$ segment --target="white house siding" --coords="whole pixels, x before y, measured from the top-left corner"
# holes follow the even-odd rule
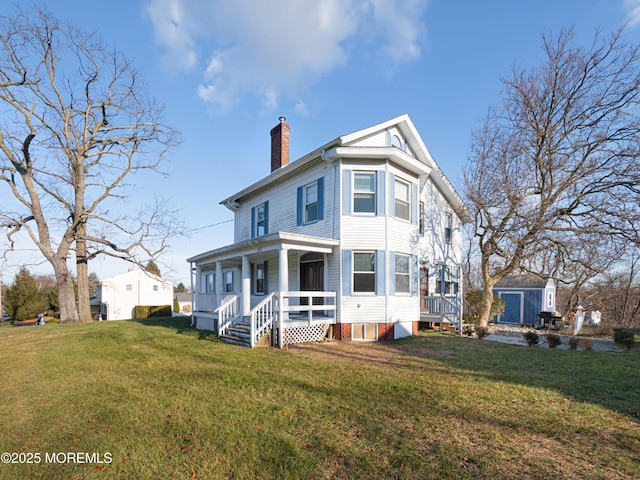
[[[342,171],[376,171],[378,175],[384,175],[384,192],[376,191],[377,195],[384,195],[383,203],[378,199],[379,208],[383,210],[383,214],[362,214],[352,213],[341,216],[340,231],[341,249],[356,251],[384,251],[384,294],[363,294],[355,293],[351,295],[341,293],[341,323],[389,323],[406,322],[406,326],[419,319],[419,299],[415,292],[391,294],[392,281],[395,284],[395,263],[393,263],[391,252],[414,256],[417,252],[417,224],[390,215],[392,211],[390,207],[394,201],[392,183],[397,177],[418,188],[418,178],[386,162],[344,161],[342,165]],[[412,257],[411,266],[411,276],[417,275],[417,267]],[[350,196],[344,195],[342,202],[350,201]],[[344,173],[340,175],[343,182],[345,178]],[[399,333],[405,330],[399,326]],[[343,204],[340,212],[345,211]],[[380,269],[380,265],[376,265],[376,270]],[[412,197],[412,205],[416,199]],[[371,136],[370,141],[376,136]]]
[[[334,166],[318,158],[318,160],[294,177],[288,178],[264,191],[243,199],[236,216],[238,236],[236,242],[251,239],[252,208],[268,201],[268,233],[274,233],[280,231],[328,238],[332,238],[334,233],[334,178],[337,173]],[[310,224],[297,226],[297,189],[322,177],[324,181],[324,198],[323,219]]]
[[[139,269],[134,271],[108,278],[101,281],[101,295],[100,302],[108,305],[108,320],[132,319],[135,305],[153,306],[158,305],[173,305],[173,285],[169,282],[150,276]],[[157,291],[152,290],[157,285]]]
[[[462,221],[446,200],[440,190],[428,179],[419,197],[424,204],[424,235],[418,238],[418,253],[419,261],[429,263],[429,292],[435,292],[436,285],[435,270],[434,265],[443,264],[460,267],[462,260],[461,256],[462,248]],[[445,243],[444,234],[446,218],[446,213],[451,213],[453,222],[452,237],[451,243]]]

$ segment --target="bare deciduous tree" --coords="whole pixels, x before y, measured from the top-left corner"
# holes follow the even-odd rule
[[[593,238],[615,236],[633,242],[638,240],[636,228],[640,219],[638,204],[640,169],[637,161],[640,151],[640,50],[626,44],[621,30],[606,40],[596,33],[593,43],[587,48],[572,46],[575,36],[573,30],[564,30],[557,36],[543,35],[544,61],[538,68],[515,70],[511,77],[503,79],[504,89],[502,105],[490,111],[482,127],[473,135],[471,153],[464,172],[464,187],[469,206],[475,217],[475,234],[479,242],[484,296],[480,323],[484,325],[489,322],[493,287],[500,279],[523,268],[527,259],[536,258],[550,249],[568,252],[568,246]]]
[[[167,238],[176,230],[175,214],[163,210],[162,201],[138,213],[124,202],[130,192],[132,175],[147,170],[157,172],[163,158],[178,141],[178,133],[163,123],[162,108],[148,94],[131,62],[115,49],[107,48],[92,35],[57,20],[45,11],[23,12],[19,10],[16,16],[0,18],[0,104],[4,110],[0,122],[0,179],[16,201],[0,205],[0,223],[6,227],[9,239],[18,230],[25,230],[53,268],[59,292],[61,323],[90,320],[89,301],[88,261],[99,253],[134,261],[155,257],[167,247]],[[79,298],[77,307],[67,259],[75,251]]]

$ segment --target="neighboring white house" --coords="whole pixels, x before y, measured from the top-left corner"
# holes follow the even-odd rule
[[[472,220],[460,197],[434,161],[408,115],[403,115],[377,125],[339,137],[289,164],[289,126],[283,120],[271,132],[271,174],[221,202],[235,214],[235,232],[233,244],[190,257],[194,295],[193,320],[196,328],[214,330],[223,338],[253,346],[259,342],[262,335],[271,333],[272,343],[280,345],[329,337],[341,340],[376,340],[401,338],[416,333],[420,321],[458,324],[461,320],[461,300],[462,224]]]
[[[173,283],[155,275],[139,270],[132,270],[128,272],[101,280],[96,289],[96,296],[91,298],[92,311],[94,310],[105,320],[115,320],[130,319],[134,317],[134,309],[136,305],[147,306],[157,306],[166,305],[173,306]]]

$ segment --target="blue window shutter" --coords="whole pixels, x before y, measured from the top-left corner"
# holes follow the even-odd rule
[[[390,173],[389,186],[389,216],[395,216],[395,175],[394,173]]]
[[[412,218],[412,223],[417,225],[418,221],[418,185],[416,184],[412,184],[412,214],[411,212]]]
[[[250,263],[250,293],[251,295],[255,295],[256,291],[255,290],[255,284],[256,280],[255,271],[255,265],[254,263]]]
[[[269,231],[269,202],[267,201],[264,202],[265,218],[265,235],[268,235]]]
[[[386,175],[384,171],[378,171],[377,174],[377,190],[376,194],[377,202],[376,215],[385,215],[385,210],[386,198],[385,193]]]
[[[299,226],[303,225],[304,211],[303,195],[304,191],[304,186],[303,188],[302,186],[297,188],[297,226]]]
[[[351,205],[352,189],[351,170],[344,170],[343,172],[342,193],[343,191],[342,200],[342,211],[343,215],[351,215]]]
[[[390,278],[389,285],[390,283],[389,291],[389,295],[395,295],[396,293],[395,282],[395,251],[390,251],[390,257],[389,261],[390,267],[389,266],[390,274]]]
[[[342,295],[352,295],[352,251],[347,249],[342,250]]]
[[[411,277],[411,296],[419,296],[419,267],[417,254],[412,256]]]
[[[378,250],[376,253],[375,274],[376,278],[376,295],[385,295],[385,289],[386,277],[385,250]]]
[[[251,210],[251,238],[255,238],[256,230],[256,215],[255,208],[254,206]]]
[[[319,221],[324,219],[324,177],[320,177],[317,182],[317,192],[318,220]]]
[[[269,292],[268,287],[268,276],[267,261],[265,261],[263,266],[264,286],[264,293],[266,296]]]

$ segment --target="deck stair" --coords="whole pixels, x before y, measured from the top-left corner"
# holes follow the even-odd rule
[[[227,343],[251,348],[250,336],[251,338],[251,329],[250,322],[246,319],[239,317],[239,319],[233,321],[230,327],[227,328],[225,333],[220,336],[220,340]]]

